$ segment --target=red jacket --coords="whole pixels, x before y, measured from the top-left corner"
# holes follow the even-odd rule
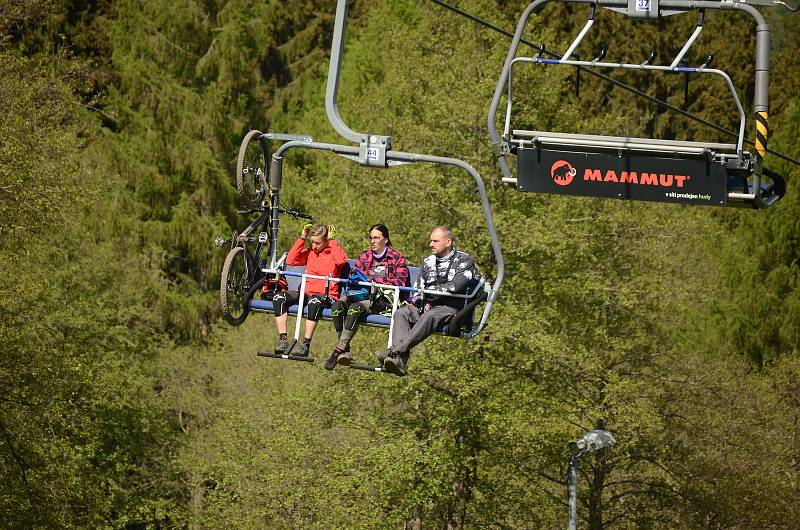
[[[288,252],[286,263],[292,266],[305,266],[305,273],[322,276],[340,277],[342,270],[348,259],[346,254],[334,239],[328,239],[328,245],[319,253],[315,252],[310,248],[305,248],[305,242],[302,238],[297,240]],[[334,299],[338,299],[339,293],[339,284],[316,278],[306,278],[305,293],[309,296],[317,294],[322,295],[327,295]]]

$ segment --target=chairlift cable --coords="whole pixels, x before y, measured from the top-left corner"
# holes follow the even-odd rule
[[[628,91],[702,124],[733,137],[738,137],[737,133],[686,111],[667,102],[659,99],[611,77],[586,67],[578,66],[576,68],[602,79]],[[442,0],[429,0],[434,3],[457,14],[504,35],[513,39],[514,34],[463,10],[447,3]],[[519,41],[554,58],[561,59],[561,55],[529,41],[523,38]],[[782,153],[767,147],[767,152],[796,165],[800,166],[800,161]],[[755,142],[745,137],[743,141],[754,147]]]

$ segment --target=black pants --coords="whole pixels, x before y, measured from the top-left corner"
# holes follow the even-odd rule
[[[273,313],[277,316],[287,313],[290,306],[298,304],[300,295],[298,291],[285,291],[276,293],[273,297]],[[317,294],[308,297],[306,305],[308,309],[307,319],[313,321],[319,321],[321,317],[323,309],[330,308],[332,302],[331,298],[326,296]]]

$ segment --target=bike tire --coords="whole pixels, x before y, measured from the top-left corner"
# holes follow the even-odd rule
[[[222,270],[220,284],[220,302],[222,314],[226,321],[235,326],[241,325],[247,317],[250,309],[247,297],[253,275],[245,249],[241,247],[235,247],[227,254]]]
[[[256,208],[260,205],[266,193],[269,168],[268,164],[269,158],[267,143],[260,140],[262,133],[257,130],[251,130],[245,136],[241,143],[237,160],[236,183],[240,204],[243,208]]]

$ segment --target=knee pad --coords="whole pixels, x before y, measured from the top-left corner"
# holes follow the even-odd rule
[[[323,301],[320,297],[316,296],[312,296],[309,300],[307,305],[308,307],[307,319],[314,321],[319,321],[323,308]]]
[[[286,297],[285,293],[277,293],[272,297],[273,307],[273,311],[275,315],[281,315],[288,312],[288,308],[286,306]]]

